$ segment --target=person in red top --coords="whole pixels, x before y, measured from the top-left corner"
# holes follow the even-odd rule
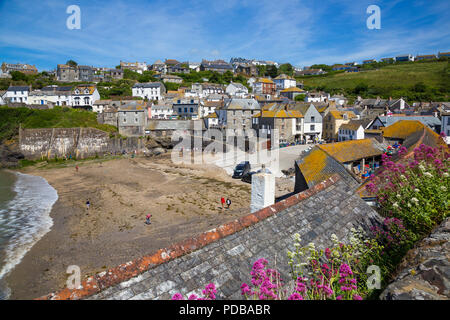
[[[146,222],[147,226],[149,224],[151,224],[150,218],[153,216],[150,214],[149,213],[146,217]]]
[[[221,199],[222,210],[224,208],[225,200],[225,199],[223,196]]]

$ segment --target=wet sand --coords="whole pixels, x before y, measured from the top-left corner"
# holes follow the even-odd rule
[[[52,228],[26,255],[20,264],[5,279],[12,291],[10,299],[32,299],[64,288],[68,275],[66,271],[69,265],[79,265],[83,278],[126,262],[154,252],[173,243],[193,236],[249,213],[250,199],[250,185],[230,177],[223,170],[212,165],[174,165],[167,154],[156,158],[119,159],[104,162],[94,161],[78,162],[79,172],[75,171],[75,164],[62,168],[26,168],[24,173],[42,176],[57,190],[59,198],[53,207],[51,214],[54,224]],[[231,210],[221,209],[220,200],[221,196],[228,197],[232,200]],[[153,215],[151,225],[145,225],[145,216],[149,213]],[[85,203],[88,198],[92,207],[87,211]]]

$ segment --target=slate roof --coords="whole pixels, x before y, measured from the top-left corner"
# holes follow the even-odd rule
[[[232,109],[239,110],[259,110],[261,109],[259,103],[254,99],[242,99],[234,98],[232,99],[227,99],[225,102],[225,109],[230,110],[234,110]]]
[[[297,110],[289,110],[282,109],[278,110],[263,110],[259,113],[252,117],[275,118],[303,118],[303,117],[302,113]]]
[[[346,111],[330,110],[329,113],[336,119],[344,119],[344,115],[346,114],[348,118],[349,119],[356,118],[356,116],[354,112],[352,111]]]
[[[430,127],[439,126],[442,122],[437,118],[433,116],[379,116],[380,121],[384,124],[385,128],[399,121],[404,120],[419,121],[425,125],[429,126]]]
[[[309,188],[329,178],[335,174],[338,174],[345,179],[355,182],[357,181],[352,175],[351,173],[346,170],[344,166],[326,153],[317,146],[315,146],[300,159],[296,161],[296,164],[300,170],[307,183]]]
[[[122,112],[127,111],[144,111],[146,106],[146,105],[145,101],[141,100],[134,100],[119,106],[118,110]]]
[[[28,86],[11,86],[6,90],[9,91],[30,91],[30,87]]]
[[[349,130],[354,131],[358,130],[361,125],[362,127],[362,121],[360,120],[352,120],[345,124],[343,124],[338,128],[344,130]]]
[[[318,148],[319,148],[340,162],[343,163],[354,161],[375,156],[379,156],[384,153],[385,146],[373,139],[364,139],[360,140],[351,140],[333,143],[319,145]]]
[[[153,88],[160,87],[163,85],[159,82],[150,82],[146,83],[137,83],[133,85],[133,88]]]

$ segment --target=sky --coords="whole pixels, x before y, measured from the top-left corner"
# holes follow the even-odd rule
[[[78,64],[102,67],[114,67],[122,61],[144,61],[151,65],[157,60],[174,59],[185,61],[199,62],[203,59],[223,59],[227,61],[232,57],[274,61],[301,67],[319,63],[332,64],[395,56],[399,54],[433,54],[450,51],[450,1],[446,0],[289,0],[174,0],[156,1],[134,0],[85,1],[65,0],[0,0],[0,62],[35,64],[39,70],[54,70],[58,64],[73,58]],[[379,6],[381,14],[381,29],[368,29],[366,22],[371,14],[366,12],[370,4]],[[77,5],[80,9],[80,29],[69,30],[66,23],[71,14],[65,12],[70,5]]]

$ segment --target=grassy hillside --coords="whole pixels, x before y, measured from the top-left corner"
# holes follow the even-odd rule
[[[391,97],[395,98],[404,97],[411,101],[448,101],[450,97],[450,71],[449,62],[444,61],[429,62],[401,63],[385,66],[376,70],[367,71],[363,71],[356,73],[338,73],[320,76],[299,77],[298,79],[304,82],[305,87],[309,89],[318,89],[327,91],[333,93],[342,93],[351,97],[359,95],[363,97],[374,97],[379,96],[383,98],[387,98]]]
[[[112,133],[117,132],[117,128],[113,126],[97,124],[96,114],[88,111],[58,107],[48,110],[37,110],[25,108],[16,108],[0,107],[0,142],[6,139],[10,139],[17,135],[20,124],[22,125],[22,128],[60,128],[83,127],[91,127]]]

